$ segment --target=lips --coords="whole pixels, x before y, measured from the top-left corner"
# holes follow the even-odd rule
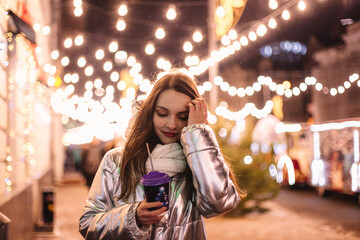
[[[172,138],[177,136],[179,134],[175,133],[167,132],[161,132],[167,137]]]

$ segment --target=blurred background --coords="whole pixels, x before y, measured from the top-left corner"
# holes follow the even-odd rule
[[[235,210],[220,218],[206,222],[209,239],[218,239],[219,226],[223,226],[223,239],[265,239],[270,233],[274,234],[272,225],[260,231],[246,220],[256,217],[258,222],[284,223],[283,215],[291,219],[288,225],[304,219],[297,228],[299,232],[277,231],[273,239],[350,239],[360,239],[359,217],[360,191],[359,135],[360,121],[360,47],[360,0],[185,0],[179,1],[123,0],[0,0],[0,238],[1,239],[82,239],[77,232],[77,221],[81,214],[86,195],[97,168],[105,152],[123,144],[126,139],[125,134],[131,115],[131,105],[134,100],[146,98],[157,78],[174,67],[196,78],[199,91],[209,104],[208,121],[215,132],[224,155],[229,159],[239,183],[248,195]],[[236,228],[240,225],[246,226],[252,234],[240,233]],[[300,212],[314,214],[304,216]]]

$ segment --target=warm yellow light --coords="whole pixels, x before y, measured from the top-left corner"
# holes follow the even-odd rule
[[[250,31],[248,35],[249,40],[254,41],[257,39],[257,36],[255,32],[251,31]]]
[[[124,16],[127,15],[128,11],[127,5],[123,4],[122,3],[118,9],[118,13],[120,16]]]
[[[83,10],[82,7],[76,7],[74,10],[74,15],[75,17],[79,17],[83,14]]]
[[[282,13],[282,18],[285,20],[289,20],[290,18],[290,12],[288,10],[284,10]]]
[[[77,63],[79,67],[84,67],[86,65],[86,61],[85,57],[81,56],[83,57],[79,57]]]
[[[115,56],[115,60],[117,60],[121,62],[126,60],[127,58],[127,52],[125,51],[120,51],[116,52]]]
[[[225,17],[226,11],[225,13],[225,8],[222,6],[218,6],[216,10],[216,15],[220,18],[221,18]]]
[[[85,75],[87,76],[91,76],[93,74],[94,70],[92,66],[89,66],[85,68]]]
[[[94,87],[97,88],[101,88],[103,83],[101,79],[100,78],[96,78],[94,81]]]
[[[273,10],[274,10],[278,8],[278,4],[276,0],[270,0],[269,3],[269,7]]]
[[[50,27],[49,26],[45,26],[42,28],[42,32],[44,35],[48,35],[50,32]]]
[[[173,20],[175,19],[177,15],[176,10],[174,6],[170,6],[168,10],[167,11],[166,16],[168,20]]]
[[[98,49],[95,54],[95,58],[98,60],[99,60],[103,59],[105,54],[103,49]]]
[[[112,63],[110,61],[106,61],[103,66],[104,71],[108,72],[111,71],[111,70],[113,67]]]
[[[238,39],[237,38],[237,34],[236,30],[232,29],[231,29],[228,34],[229,38],[232,40]]]
[[[223,37],[222,35],[221,41],[222,45],[226,46],[230,44],[231,40],[230,40],[229,36],[225,35]]]
[[[193,35],[193,40],[196,42],[201,42],[203,38],[202,33],[199,31],[195,31]]]
[[[126,28],[126,24],[124,20],[121,19],[117,21],[117,23],[116,27],[118,31],[124,31]]]
[[[70,48],[71,47],[73,43],[72,39],[68,37],[68,38],[65,39],[64,44],[65,49],[66,48]]]
[[[300,0],[297,6],[299,10],[304,11],[306,9],[306,5],[305,1],[301,0]]]
[[[110,76],[111,81],[113,82],[117,82],[119,80],[120,76],[118,72],[112,72]]]
[[[83,44],[84,40],[83,36],[79,35],[75,38],[74,42],[75,44],[75,45],[79,46]]]
[[[163,28],[159,27],[156,31],[155,33],[155,37],[158,39],[163,39],[165,36],[165,30]]]
[[[248,41],[247,37],[244,36],[240,38],[240,41],[241,45],[245,46],[248,45]]]
[[[148,43],[145,48],[145,52],[147,55],[151,55],[154,54],[155,50],[154,44],[152,43]]]
[[[190,43],[192,42],[186,41],[183,46],[183,50],[186,52],[191,52],[193,49],[193,45]]]
[[[262,37],[266,34],[267,30],[266,26],[262,24],[261,24],[257,27],[256,32],[256,34],[260,37]]]
[[[55,50],[51,52],[51,57],[54,61],[55,60],[59,58],[59,51],[57,50]]]
[[[114,41],[112,41],[109,45],[109,51],[113,53],[117,51],[118,49],[118,43]]]
[[[273,18],[269,20],[268,24],[269,28],[274,29],[277,27],[277,23],[275,19]]]
[[[33,26],[34,31],[37,32],[40,30],[41,26],[39,23],[35,23]]]
[[[65,67],[66,65],[67,67],[70,61],[68,57],[66,56],[62,58],[61,61],[62,66],[64,66]]]
[[[288,81],[285,81],[282,83],[284,87],[284,89],[290,89],[291,85],[292,84]]]
[[[73,3],[74,7],[81,7],[82,5],[82,0],[74,0]]]

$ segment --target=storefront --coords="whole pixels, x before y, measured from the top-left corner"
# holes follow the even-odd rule
[[[11,220],[8,231],[9,239],[30,239],[35,225],[41,220],[42,211],[41,207],[42,201],[41,195],[44,188],[53,185],[55,181],[61,178],[61,168],[55,172],[56,166],[62,166],[63,152],[61,141],[62,128],[58,116],[52,112],[50,101],[53,88],[48,86],[46,80],[50,75],[42,70],[45,63],[51,63],[49,49],[51,50],[52,38],[56,38],[56,32],[45,35],[43,31],[36,32],[33,28],[33,23],[49,27],[46,23],[51,23],[50,12],[51,2],[37,1],[27,1],[11,1],[0,1],[0,114],[0,211]],[[36,15],[36,19],[31,18]]]

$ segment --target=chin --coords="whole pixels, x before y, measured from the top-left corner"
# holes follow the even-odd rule
[[[165,144],[169,144],[179,142],[180,139],[160,139],[162,144],[165,145]]]

